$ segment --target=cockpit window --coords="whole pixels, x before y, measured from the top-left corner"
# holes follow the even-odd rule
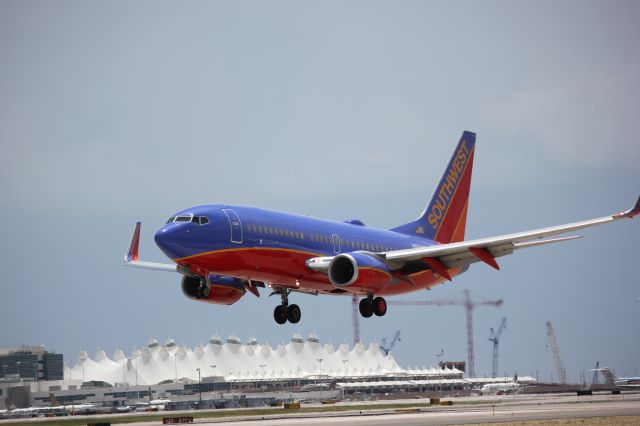
[[[183,216],[175,216],[168,219],[166,223],[179,222],[188,222],[195,223],[200,225],[204,225],[209,223],[208,217],[204,216],[195,216],[191,215],[185,216],[187,215]]]

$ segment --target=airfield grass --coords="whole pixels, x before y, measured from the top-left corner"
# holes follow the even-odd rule
[[[154,421],[161,421],[165,417],[191,417],[195,419],[204,418],[218,418],[248,416],[254,417],[267,416],[297,415],[308,413],[321,413],[332,412],[385,410],[430,407],[429,403],[404,403],[400,404],[358,405],[311,407],[302,407],[298,409],[270,408],[260,409],[214,410],[182,412],[164,412],[160,414],[155,414],[100,416],[83,416],[79,418],[68,417],[52,418],[46,420],[40,419],[35,422],[31,419],[20,419],[7,423],[13,425],[36,424],[40,426],[68,426],[85,425],[91,423],[99,423],[124,424]]]

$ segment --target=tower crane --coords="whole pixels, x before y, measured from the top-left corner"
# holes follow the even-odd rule
[[[382,352],[383,352],[385,356],[389,354],[397,342],[400,341],[400,331],[397,331],[394,336],[391,342],[387,347],[386,342],[386,338],[382,338],[382,343],[379,347]]]
[[[493,341],[492,369],[492,378],[497,377],[498,367],[498,349],[499,339],[501,334],[506,327],[506,318],[503,317],[499,327],[497,331],[490,327],[490,336],[488,340]]]
[[[560,384],[565,384],[565,372],[562,365],[560,354],[557,341],[551,322],[547,320],[546,324],[547,328],[547,334],[549,338],[553,354],[556,372],[558,376]]]
[[[445,299],[421,301],[388,301],[388,304],[399,305],[424,305],[447,306],[456,305],[465,307],[466,315],[467,340],[468,352],[468,362],[467,371],[469,377],[475,377],[474,366],[473,324],[473,310],[475,306],[482,305],[498,307],[503,304],[503,299],[494,300],[472,301],[468,290],[464,289],[464,299]]]

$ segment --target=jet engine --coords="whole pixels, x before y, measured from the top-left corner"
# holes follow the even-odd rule
[[[181,285],[183,294],[190,299],[213,304],[223,304],[230,305],[236,302],[245,294],[246,290],[242,281],[232,277],[211,274],[209,277],[209,285],[208,292],[202,288],[208,286],[203,277],[185,275],[182,279]]]
[[[353,290],[358,289],[369,292],[377,292],[387,287],[391,282],[391,275],[388,266],[378,258],[370,255],[356,252],[339,254],[333,258],[328,267],[328,275],[331,282],[335,287],[339,288],[348,287]]]

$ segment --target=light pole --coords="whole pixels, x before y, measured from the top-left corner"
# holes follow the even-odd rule
[[[72,370],[70,366],[70,361],[64,361],[64,363],[67,367],[69,370],[69,380],[72,380]]]
[[[201,369],[199,368],[197,368],[198,374],[198,384],[199,398],[198,409],[202,408],[201,407],[202,400],[201,385]]]
[[[216,382],[215,370],[217,365],[215,364],[209,366],[213,369],[213,391],[215,394],[215,380]]]
[[[17,373],[19,378],[22,379],[21,370],[20,372],[21,368],[21,362],[19,361],[16,362]]]
[[[173,356],[174,358],[174,366],[175,380],[176,384],[178,380],[177,376],[177,351],[176,351]]]
[[[266,364],[259,364],[260,369],[261,367],[262,373],[262,379],[263,381],[260,382],[260,386],[261,388],[263,387],[263,383],[265,377],[265,373],[264,370],[266,366]]]
[[[343,367],[345,371],[345,375],[346,377],[347,373],[346,363],[350,361],[348,359],[344,359],[342,360],[343,364]]]
[[[320,366],[320,376],[322,373],[322,364],[323,358],[317,358],[316,360],[319,362]],[[317,377],[316,379],[316,384],[317,382]]]
[[[3,378],[6,378],[6,369],[7,365],[5,364],[3,364]]]
[[[34,363],[32,363],[34,370],[36,382],[38,383],[39,381],[38,373],[37,364],[35,361]]]

